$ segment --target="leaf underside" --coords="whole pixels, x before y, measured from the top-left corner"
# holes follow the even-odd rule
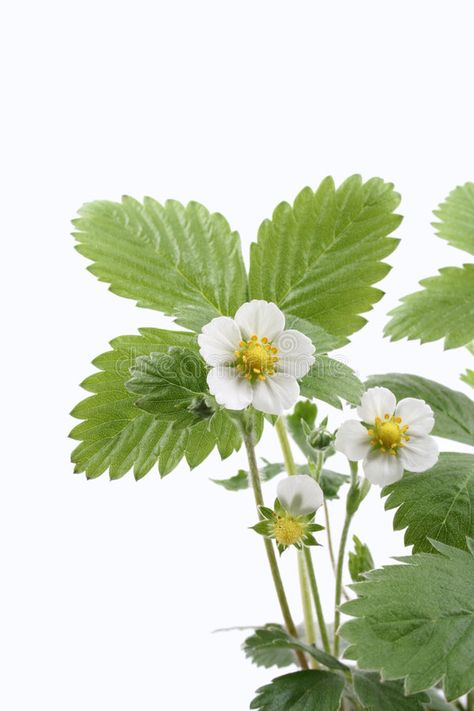
[[[111,343],[112,349],[96,358],[93,363],[99,370],[84,381],[81,386],[92,394],[76,406],[71,414],[82,421],[72,430],[70,437],[81,441],[72,454],[72,460],[75,464],[75,472],[85,472],[88,478],[96,478],[108,470],[112,479],[118,479],[132,469],[137,480],[146,475],[157,462],[161,476],[169,474],[185,456],[190,466],[197,466],[216,445],[222,458],[227,457],[240,447],[241,439],[237,429],[223,410],[219,410],[211,422],[205,420],[192,427],[176,427],[174,422],[157,418],[153,415],[140,409],[134,403],[137,396],[126,389],[125,384],[130,378],[130,369],[137,357],[158,353],[166,353],[170,347],[196,349],[196,335],[191,333],[147,328],[140,330],[140,335],[124,336],[114,339]]]
[[[398,559],[403,565],[391,565],[369,573],[366,581],[352,585],[359,598],[342,605],[343,612],[356,618],[345,623],[340,631],[351,646],[346,649],[345,657],[356,660],[361,670],[378,671],[387,680],[405,679],[405,692],[411,694],[426,690],[442,681],[447,699],[451,701],[468,692],[474,685],[474,556],[474,543],[471,539],[469,552],[437,543],[436,547],[441,555],[423,553]]]
[[[362,327],[367,321],[359,314],[367,312],[384,294],[372,286],[388,273],[390,267],[382,261],[395,249],[399,241],[387,237],[400,225],[401,217],[392,213],[401,200],[391,185],[376,177],[363,184],[361,176],[353,175],[337,189],[331,177],[326,178],[315,192],[307,187],[298,194],[293,206],[283,201],[275,210],[271,220],[265,220],[259,230],[257,242],[251,245],[250,273],[249,278],[250,298],[262,298],[274,302],[287,314],[297,316],[321,327],[333,334],[345,338]]]

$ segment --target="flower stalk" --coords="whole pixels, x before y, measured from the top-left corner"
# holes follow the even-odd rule
[[[273,544],[270,540],[264,538],[264,544],[269,565],[282,614],[288,633],[294,637],[298,637],[297,631],[290,610],[279,568]],[[261,483],[255,454],[253,430],[249,430],[242,422],[242,433],[248,459],[251,483],[257,508],[264,505]],[[301,651],[296,651],[296,655],[301,668],[306,669],[308,668],[306,657]],[[261,518],[260,511],[258,516]]]

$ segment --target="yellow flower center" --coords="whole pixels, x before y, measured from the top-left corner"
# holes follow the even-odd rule
[[[293,518],[288,516],[283,517],[278,517],[274,525],[274,532],[275,538],[278,544],[281,545],[289,546],[299,541],[304,532],[302,524]]]
[[[236,362],[236,368],[244,377],[252,382],[259,380],[266,381],[266,377],[274,374],[275,370],[275,365],[278,361],[277,353],[278,349],[270,343],[268,338],[264,337],[260,340],[255,334],[247,341],[241,341],[239,350],[235,350]]]
[[[409,427],[408,425],[403,425],[400,417],[396,417],[386,413],[383,418],[377,417],[374,424],[373,428],[369,429],[368,432],[373,448],[392,455],[396,455],[398,449],[404,447],[406,442],[410,440],[410,436],[406,434]]]

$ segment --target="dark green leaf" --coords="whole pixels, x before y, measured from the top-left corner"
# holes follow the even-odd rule
[[[317,670],[307,670],[292,673],[274,679],[272,683],[258,689],[256,698],[252,702],[249,708],[264,711],[338,711],[344,687],[344,676],[333,672]]]
[[[355,405],[360,404],[360,399],[364,390],[364,386],[355,374],[353,370],[343,363],[325,356],[316,356],[315,362],[309,372],[300,383],[302,395],[306,397],[320,399],[341,410],[342,406],[341,399]]]
[[[353,676],[354,689],[361,703],[367,711],[424,711],[424,704],[430,700],[426,693],[421,693],[410,696],[405,696],[404,692],[403,683],[396,681],[381,681],[379,674],[354,670]]]
[[[191,202],[186,207],[175,201],[167,201],[164,206],[149,197],[142,204],[129,197],[124,197],[121,203],[98,201],[84,205],[79,212],[79,218],[73,221],[78,251],[93,262],[88,269],[101,280],[110,284],[110,290],[122,296],[136,300],[139,306],[156,309],[176,318],[177,324],[198,331],[213,318],[220,315],[233,315],[238,307],[247,300],[247,279],[241,253],[240,240],[237,232],[232,232],[225,218],[218,214],[211,214],[199,203]]]
[[[92,394],[74,408],[72,415],[83,421],[72,430],[71,437],[81,441],[72,454],[76,472],[85,472],[88,478],[94,478],[108,470],[112,479],[121,477],[133,468],[136,479],[146,475],[158,461],[161,476],[171,472],[185,455],[194,463],[200,459],[206,450],[207,437],[203,435],[200,445],[195,445],[192,453],[188,444],[189,429],[175,428],[172,422],[160,419],[136,407],[134,403],[136,396],[126,390],[125,383],[130,377],[129,371],[138,356],[159,352],[166,353],[171,346],[196,348],[195,334],[157,329],[140,329],[140,335],[118,337],[111,342],[112,350],[105,353],[95,359],[94,364],[99,370],[84,381],[81,386]],[[241,445],[239,432],[225,411],[219,410],[211,420],[211,429],[222,456],[227,456]],[[196,432],[195,437],[209,424],[205,421]],[[212,424],[215,417],[216,425]]]
[[[433,212],[440,221],[433,224],[437,231],[438,236],[446,240],[453,246],[466,251],[474,256],[474,183],[469,182],[461,186],[459,186],[452,191],[444,202]]]
[[[404,565],[391,565],[369,573],[366,581],[352,585],[359,597],[343,605],[342,612],[356,618],[345,623],[340,631],[352,645],[346,651],[346,658],[356,659],[361,669],[383,672],[384,680],[405,679],[405,688],[408,694],[416,693],[430,688],[442,680],[448,702],[468,692],[474,685],[474,558],[474,541],[470,541],[472,549],[468,552],[439,543],[435,544],[441,555],[423,553],[398,559]]]
[[[432,434],[468,444],[474,445],[474,402],[463,393],[451,389],[434,381],[416,375],[395,373],[389,373],[380,375],[374,375],[369,378],[366,383],[367,388],[378,385],[387,387],[393,392],[398,400],[408,397],[424,399],[434,412],[435,422]]]
[[[382,292],[372,286],[387,274],[389,266],[381,261],[395,249],[399,240],[387,238],[400,223],[401,217],[392,213],[401,200],[391,185],[376,177],[363,184],[361,177],[356,175],[349,178],[336,190],[332,178],[326,178],[315,192],[309,188],[302,189],[292,206],[285,202],[276,207],[271,220],[265,220],[259,230],[257,243],[251,245],[250,286],[250,298],[262,298],[276,303],[284,312],[306,320],[337,336],[346,337],[363,326],[367,320],[358,315],[371,309],[373,304],[381,298]]]
[[[349,552],[349,562],[348,562],[351,578],[354,582],[358,582],[364,579],[364,574],[374,568],[374,562],[368,546],[360,541],[358,537],[354,535],[353,540],[355,548],[353,552]]]
[[[275,636],[278,629],[285,635],[282,627],[274,624],[270,624],[255,630],[243,643],[242,648],[246,657],[251,659],[255,665],[269,668],[273,666],[282,667],[290,666],[295,663],[295,656],[291,648],[287,646],[278,646],[274,644]]]
[[[199,354],[192,350],[172,347],[167,353],[155,353],[137,358],[131,370],[132,377],[126,384],[127,390],[139,396],[135,402],[137,407],[151,413],[160,419],[178,419],[184,425],[191,425],[200,420],[191,407],[196,400],[203,400],[207,393],[206,366]]]
[[[434,552],[429,539],[437,540],[459,548],[466,549],[466,536],[474,537],[474,455],[463,453],[441,453],[437,464],[431,469],[423,473],[413,474],[406,473],[402,480],[385,488],[381,495],[389,495],[384,508],[388,509],[397,509],[394,519],[394,530],[405,530],[405,545],[413,545],[413,552]]]
[[[446,267],[439,270],[439,275],[423,279],[420,283],[423,289],[402,298],[402,304],[389,313],[392,317],[385,329],[385,335],[391,336],[391,340],[399,340],[405,337],[410,340],[419,339],[422,344],[444,338],[444,348],[449,349],[466,345],[474,339],[474,264],[465,264],[461,267]]]

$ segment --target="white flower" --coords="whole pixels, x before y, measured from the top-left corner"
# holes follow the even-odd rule
[[[313,354],[315,349],[310,339],[297,330],[285,330],[285,317],[276,305],[262,300],[253,300],[242,305],[237,311],[234,318],[226,317],[217,317],[204,326],[198,340],[201,355],[211,368],[207,379],[209,388],[219,404],[233,410],[241,410],[252,404],[257,410],[276,415],[293,406],[299,396],[299,386],[296,380],[305,376],[315,360]]]
[[[323,504],[324,498],[322,490],[319,484],[311,477],[305,474],[300,475],[295,475],[286,477],[279,482],[277,488],[277,496],[279,501],[282,506],[291,516],[296,517],[303,516],[314,512]]]
[[[357,411],[363,423],[357,420],[348,420],[341,425],[335,438],[335,447],[352,461],[363,460],[363,468],[365,476],[371,483],[383,486],[401,479],[404,469],[413,472],[421,472],[431,468],[438,460],[438,449],[436,441],[429,435],[434,425],[433,411],[423,400],[414,398],[404,398],[397,403],[394,395],[389,389],[377,386],[369,389],[364,393]]]

